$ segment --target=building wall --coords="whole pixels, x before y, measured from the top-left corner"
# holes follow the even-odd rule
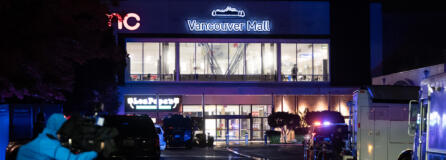
[[[119,13],[135,13],[139,15],[139,19],[140,27],[135,30],[129,30],[124,27],[117,32],[122,33],[160,34],[170,35],[175,34],[206,35],[219,34],[224,36],[231,35],[249,34],[254,35],[302,35],[328,35],[330,32],[329,1],[265,1],[261,0],[247,1],[218,1],[196,0],[129,0],[127,1],[120,1],[118,7],[112,7],[112,12]],[[224,9],[228,6],[245,12],[245,16],[240,19],[255,19],[259,20],[268,19],[271,21],[271,31],[260,33],[230,31],[232,32],[220,32],[216,31],[204,32],[196,32],[190,31],[187,21],[189,19],[217,19],[217,21],[233,21],[230,19],[219,19],[211,14],[213,10]],[[134,22],[128,22],[133,25]]]
[[[152,0],[145,1],[137,0],[121,1],[119,6],[113,8],[111,12],[122,13],[137,13],[140,17],[140,28],[136,30],[131,30],[121,29],[117,30],[118,34],[118,43],[123,46],[128,38],[225,38],[262,39],[266,38],[275,39],[329,39],[330,52],[329,65],[330,81],[332,85],[344,86],[359,85],[366,85],[370,83],[370,71],[369,6],[369,1],[315,1],[211,1],[188,1],[168,0],[164,1]],[[224,8],[229,5],[239,9],[243,9],[246,13],[246,17],[254,18],[269,19],[273,25],[270,32],[259,33],[233,32],[191,32],[187,30],[188,26],[186,22],[188,18],[198,17],[204,19],[212,19],[210,12],[215,9]],[[121,75],[120,81],[124,83],[125,75]],[[115,18],[111,27],[117,27]]]

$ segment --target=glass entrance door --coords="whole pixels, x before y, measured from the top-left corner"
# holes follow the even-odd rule
[[[228,137],[230,141],[234,141],[245,140],[245,134],[248,133],[248,139],[251,139],[251,131],[250,133],[251,123],[252,123],[250,119],[228,118],[219,118],[217,119],[207,119],[205,120],[206,130],[206,134],[210,133],[209,134],[209,135],[215,137],[215,139],[221,141],[225,141],[226,139],[226,134],[228,134]]]
[[[226,131],[227,133],[226,119],[216,119],[216,140],[226,140]]]
[[[245,140],[246,135],[245,135],[247,132],[248,136],[248,140],[249,140],[251,135],[250,134],[250,119],[241,119],[240,122],[241,120],[240,131],[240,136],[241,134],[240,140]]]
[[[205,122],[205,128],[206,136],[210,136],[214,137],[215,140],[216,136],[216,119],[206,119]]]
[[[228,126],[229,140],[239,140],[240,138],[240,122],[239,124],[240,120],[238,119],[228,119]]]

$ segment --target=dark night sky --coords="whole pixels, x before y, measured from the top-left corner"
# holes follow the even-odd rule
[[[424,1],[409,2],[391,1],[383,2],[383,58],[382,73],[385,74],[411,69],[437,64],[445,62],[446,48],[446,7],[438,2],[436,3],[431,3]]]

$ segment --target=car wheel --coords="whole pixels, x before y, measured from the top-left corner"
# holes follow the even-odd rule
[[[398,160],[411,160],[413,152],[412,150],[406,150],[401,153],[400,154],[398,158]]]

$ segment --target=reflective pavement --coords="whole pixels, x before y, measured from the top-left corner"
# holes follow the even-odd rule
[[[195,147],[191,149],[177,148],[179,149],[170,149],[162,151],[161,158],[163,160],[174,160],[178,159],[185,160],[215,159],[224,160],[232,159],[243,160],[249,159],[262,160],[271,160],[291,159],[296,160],[303,159],[303,146],[296,144],[283,144],[275,145],[251,144],[247,145],[239,144],[228,145],[227,149],[225,146],[218,146],[213,149]]]
[[[183,148],[171,149],[167,149],[161,153],[161,160],[192,160],[210,159],[221,160],[228,160],[230,159],[243,160],[252,159],[250,158],[243,157],[228,151],[225,148],[221,147],[216,147],[213,149],[209,148],[205,148],[193,147],[195,148],[187,149]]]

